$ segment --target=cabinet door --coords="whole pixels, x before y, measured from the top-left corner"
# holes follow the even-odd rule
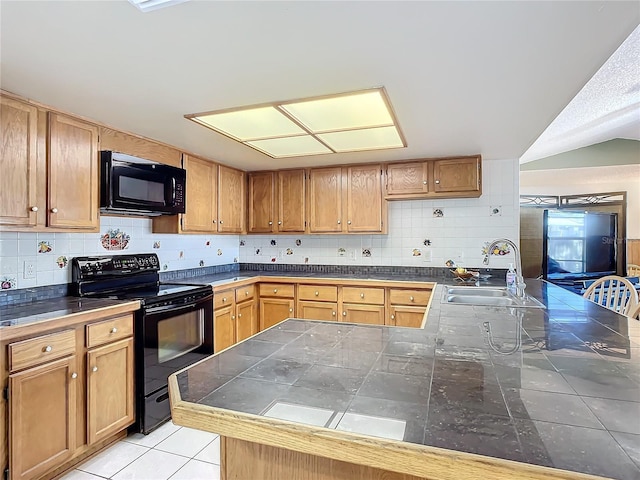
[[[76,370],[76,359],[74,355],[66,358],[54,361],[9,376],[10,411],[9,426],[10,458],[10,476],[12,480],[39,478],[44,472],[62,464],[70,458],[76,446],[76,390],[79,379]]]
[[[48,172],[48,225],[52,227],[90,229],[97,229],[99,225],[98,220],[99,201],[98,196],[98,127],[61,115],[49,112]]]
[[[480,159],[477,157],[469,158],[434,160],[433,163],[434,192],[438,193],[457,192],[480,192]]]
[[[135,420],[133,339],[129,338],[89,350],[87,354],[87,442],[91,445],[119,431],[132,424]]]
[[[285,319],[295,316],[293,299],[273,298],[260,298],[260,329],[261,331],[274,325]]]
[[[421,328],[426,309],[425,307],[391,305],[390,310],[390,321],[386,324],[393,326]]]
[[[306,227],[306,220],[305,183],[306,175],[303,169],[296,170],[287,170],[278,172],[277,177],[278,216],[277,221],[277,231],[282,232],[304,232]]]
[[[269,233],[275,231],[275,224],[274,177],[274,172],[249,173],[248,187],[249,191],[248,198],[248,232],[255,233]]]
[[[378,305],[354,304],[343,304],[343,308],[341,321],[352,323],[359,323],[384,325],[384,306]]]
[[[336,302],[325,302],[301,301],[298,304],[297,316],[300,318],[314,320],[334,321],[338,321],[338,306]]]
[[[239,342],[257,333],[258,333],[258,326],[257,303],[255,300],[251,300],[237,304],[236,309],[236,324],[235,335],[236,333],[235,341]]]
[[[382,182],[382,167],[379,163],[375,165],[353,166],[347,168],[347,232],[381,232],[383,227]]]
[[[188,155],[184,155],[184,166],[187,175],[186,210],[182,217],[182,230],[188,232],[217,232],[217,198],[216,194],[217,184],[217,164]]]
[[[309,230],[312,233],[342,232],[342,169],[339,167],[330,167],[332,168],[311,169],[309,179],[309,219],[310,223]]]
[[[399,163],[388,164],[387,168],[387,174],[386,193],[388,197],[407,195],[425,194],[429,192],[428,177],[428,162],[425,161],[421,162]]]
[[[235,343],[235,304],[226,307],[217,309],[214,312],[214,352],[218,352],[227,348]]]
[[[244,226],[244,197],[245,191],[244,180],[245,182],[244,172],[221,165],[218,168],[218,233],[242,233]]]
[[[37,221],[37,209],[45,206],[38,206],[36,197],[37,143],[37,123],[38,111],[36,107],[5,97],[0,97],[0,225],[27,226],[35,226]]]

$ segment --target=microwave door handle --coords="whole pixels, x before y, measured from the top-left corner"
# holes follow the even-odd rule
[[[193,303],[189,304],[176,306],[174,305],[168,305],[157,307],[153,307],[145,309],[145,314],[154,314],[167,312],[174,311],[179,311],[194,308],[198,303]]]

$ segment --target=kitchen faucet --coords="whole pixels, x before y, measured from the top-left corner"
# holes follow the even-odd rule
[[[505,243],[511,246],[513,249],[517,266],[515,283],[516,281],[516,295],[521,298],[525,298],[525,291],[526,285],[522,273],[522,266],[520,252],[518,246],[513,241],[503,238],[492,241],[488,248],[483,261],[484,265],[489,265],[490,256],[492,251],[500,244]]]

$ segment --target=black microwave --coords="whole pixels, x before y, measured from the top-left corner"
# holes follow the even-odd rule
[[[100,194],[100,212],[106,214],[110,213],[155,216],[160,215],[171,215],[185,212],[185,205],[186,171],[183,169],[136,157],[112,151],[100,151],[100,158],[101,185]]]

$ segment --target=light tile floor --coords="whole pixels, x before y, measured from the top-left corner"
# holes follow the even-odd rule
[[[106,479],[121,480],[219,480],[220,447],[218,435],[175,425],[170,421],[148,435],[132,434],[80,465],[59,480],[102,480]]]

